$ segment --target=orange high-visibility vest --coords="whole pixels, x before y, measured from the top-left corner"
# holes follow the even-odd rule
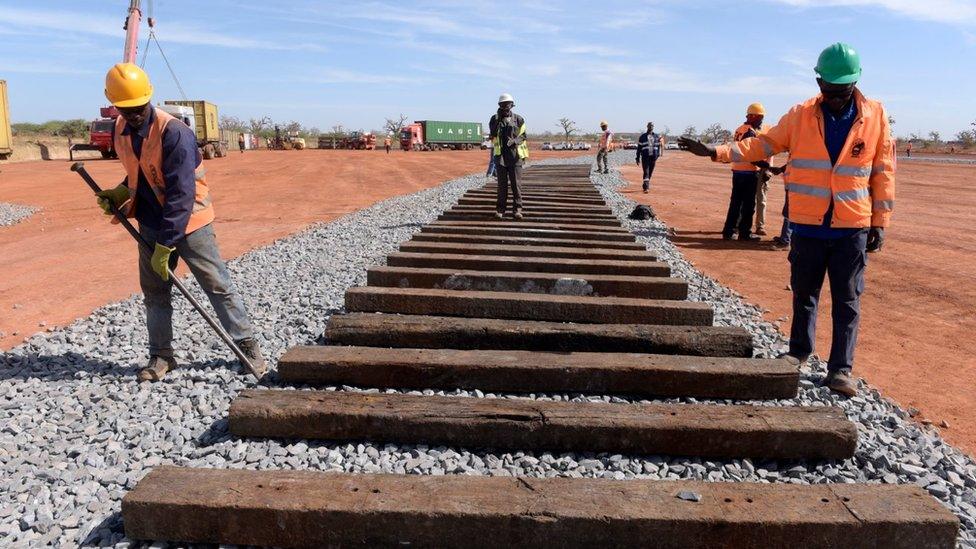
[[[737,142],[747,138],[749,136],[757,136],[763,132],[767,127],[762,127],[758,129],[748,124],[744,123],[737,129],[733,135],[733,140]],[[736,171],[755,172],[761,169],[750,162],[733,162],[731,166],[732,171]],[[761,160],[765,160],[768,161],[768,157]]]
[[[131,218],[135,216],[135,195],[141,171],[160,204],[165,204],[165,183],[162,173],[162,138],[166,126],[171,123],[184,123],[160,109],[154,109],[155,117],[148,135],[142,142],[141,156],[136,157],[131,144],[131,137],[121,135],[126,123],[121,116],[117,118],[114,138],[115,149],[127,175],[127,182],[132,198],[123,210],[126,216]],[[195,168],[195,199],[191,215],[184,231],[187,235],[213,222],[215,215],[201,161]]]
[[[801,224],[821,225],[832,200],[834,205],[831,227],[843,228],[887,227],[894,207],[895,191],[895,167],[894,144],[886,112],[880,102],[866,98],[859,90],[855,90],[854,99],[858,113],[836,164],[832,165],[824,140],[822,96],[818,96],[793,107],[776,125],[758,136],[717,148],[716,162],[747,162],[758,161],[786,151],[790,153],[788,169],[784,176],[788,196],[790,221]]]

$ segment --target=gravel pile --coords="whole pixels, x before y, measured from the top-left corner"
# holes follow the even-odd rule
[[[471,451],[422,445],[328,444],[301,441],[239,440],[229,437],[225,419],[231,399],[253,382],[242,376],[219,341],[179,298],[175,298],[178,357],[185,366],[157,385],[136,384],[133,373],[145,360],[146,337],[140,296],[104,307],[69,327],[34,336],[26,344],[0,356],[0,546],[54,545],[135,546],[123,537],[119,509],[121,496],[154,466],[167,463],[185,466],[262,469],[303,469],[368,473],[469,474],[708,480],[808,483],[865,481],[920,484],[941,500],[963,520],[964,545],[976,535],[976,463],[942,441],[936,431],[920,428],[902,411],[866,385],[860,397],[843,401],[817,386],[825,371],[821,363],[804,366],[799,398],[767,405],[840,405],[859,426],[860,445],[854,460],[810,464],[800,461],[711,461],[650,456]],[[318,341],[330,315],[340,310],[346,287],[365,283],[365,271],[469,189],[481,185],[485,179],[471,175],[410,196],[397,198],[284,239],[232,261],[230,267],[257,325],[262,328],[262,348],[274,360],[290,346]],[[744,326],[754,334],[759,356],[774,356],[786,347],[777,328],[761,320],[758,309],[692,268],[667,239],[667,227],[654,221],[624,223],[672,266],[676,275],[692,280],[692,298],[714,305],[717,324]],[[571,394],[495,395],[474,391],[411,391],[415,394],[628,402],[622,398]],[[595,177],[614,211],[623,218],[635,205],[615,191],[623,183],[616,173]],[[628,163],[630,150],[612,154],[613,164]],[[551,163],[593,162],[590,156]],[[273,373],[262,385],[276,386]],[[695,402],[691,398],[666,402]]]
[[[37,208],[8,203],[0,202],[0,227],[13,225],[29,217],[38,210]]]

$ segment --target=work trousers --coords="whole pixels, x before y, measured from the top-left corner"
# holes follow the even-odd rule
[[[738,223],[739,238],[750,236],[756,200],[758,177],[758,172],[732,172],[732,190],[728,212],[722,233],[726,237],[731,237]]]
[[[596,159],[597,166],[595,171],[600,172],[607,173],[609,169],[608,158],[607,159],[608,151],[605,149],[600,149],[597,154]]]
[[[225,263],[220,257],[212,224],[208,224],[188,235],[175,245],[175,250],[171,257],[170,269],[175,269],[178,258],[182,258],[208,297],[221,324],[235,342],[253,337],[253,329],[240,296],[234,287]],[[171,301],[172,281],[164,281],[152,270],[150,262],[153,253],[140,245],[139,250],[139,272],[146,310],[150,356],[173,357],[172,305]],[[140,234],[151,243],[156,243],[157,231],[140,225]]]
[[[868,230],[864,229],[843,238],[826,239],[814,238],[793,234],[789,256],[791,267],[791,285],[793,293],[793,316],[789,346],[791,356],[802,357],[810,355],[814,352],[817,313],[820,293],[826,275],[829,279],[831,298],[832,338],[827,370],[852,369],[860,314],[860,297],[864,290],[864,274],[867,260],[866,245]]]
[[[520,211],[522,208],[522,200],[519,185],[519,180],[521,179],[522,167],[521,163],[517,162],[512,165],[507,166],[501,165],[500,158],[495,157],[495,167],[497,175],[497,194],[496,211],[503,214],[506,212],[509,186],[511,191],[513,206],[513,211]]]
[[[782,211],[783,221],[780,234],[780,238],[784,243],[789,243],[791,239],[792,227],[791,223],[789,220],[789,209],[788,192],[787,194]]]
[[[755,227],[757,233],[763,230],[765,225],[765,213],[767,202],[767,194],[769,186],[769,178],[767,174],[767,177],[759,176],[757,180],[755,214]]]
[[[649,155],[642,155],[640,159],[643,173],[643,180],[648,181],[652,176],[656,163],[656,158]]]

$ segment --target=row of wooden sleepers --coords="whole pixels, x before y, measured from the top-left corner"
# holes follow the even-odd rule
[[[795,397],[800,373],[784,360],[753,358],[752,339],[745,329],[713,326],[712,311],[706,304],[687,301],[687,286],[619,224],[588,177],[588,167],[557,166],[528,168],[524,182],[525,220],[494,219],[494,185],[474,190],[367,274],[368,286],[348,289],[344,314],[331,317],[325,334],[328,345],[291,348],[278,362],[279,377],[287,384],[406,389],[474,389],[494,393],[569,393],[749,400]],[[339,474],[305,471],[249,471],[162,467],[151,472],[123,499],[123,520],[129,538],[289,547],[359,545],[457,547],[539,546],[776,547],[952,547],[959,527],[955,517],[918,486],[842,484],[815,485],[560,478]],[[827,407],[589,402],[304,390],[246,390],[230,405],[230,432],[240,437],[444,445],[476,449],[675,455],[713,459],[742,458],[842,460],[853,456],[858,432],[840,409]]]

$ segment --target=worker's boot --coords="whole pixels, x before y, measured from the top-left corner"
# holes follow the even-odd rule
[[[648,179],[644,179],[642,185],[643,192],[646,194],[649,192],[649,181]]]
[[[519,209],[514,212],[513,216],[516,220],[520,220],[524,217],[521,209]]]
[[[765,236],[767,235],[767,233],[764,228],[760,228],[762,227],[756,229],[755,234]]]
[[[790,364],[795,366],[799,366],[806,363],[809,358],[809,355],[803,356],[798,356],[792,355],[788,353],[783,353],[776,358],[782,359],[786,359]]]
[[[857,395],[857,388],[856,381],[851,377],[849,368],[843,368],[836,370],[829,371],[823,384],[833,391],[848,397],[853,397]]]
[[[161,380],[168,372],[173,370],[178,367],[176,360],[172,357],[151,356],[146,366],[138,371],[137,378],[140,382],[147,381],[155,382]]]
[[[499,219],[503,219],[504,215],[503,212],[496,212],[495,214],[495,218]]]
[[[255,376],[260,379],[264,376],[267,371],[267,364],[264,358],[258,343],[254,338],[249,338],[236,342],[241,351],[247,356],[253,368]]]
[[[738,241],[756,242],[762,239],[758,235],[750,234],[740,234],[738,237]]]

